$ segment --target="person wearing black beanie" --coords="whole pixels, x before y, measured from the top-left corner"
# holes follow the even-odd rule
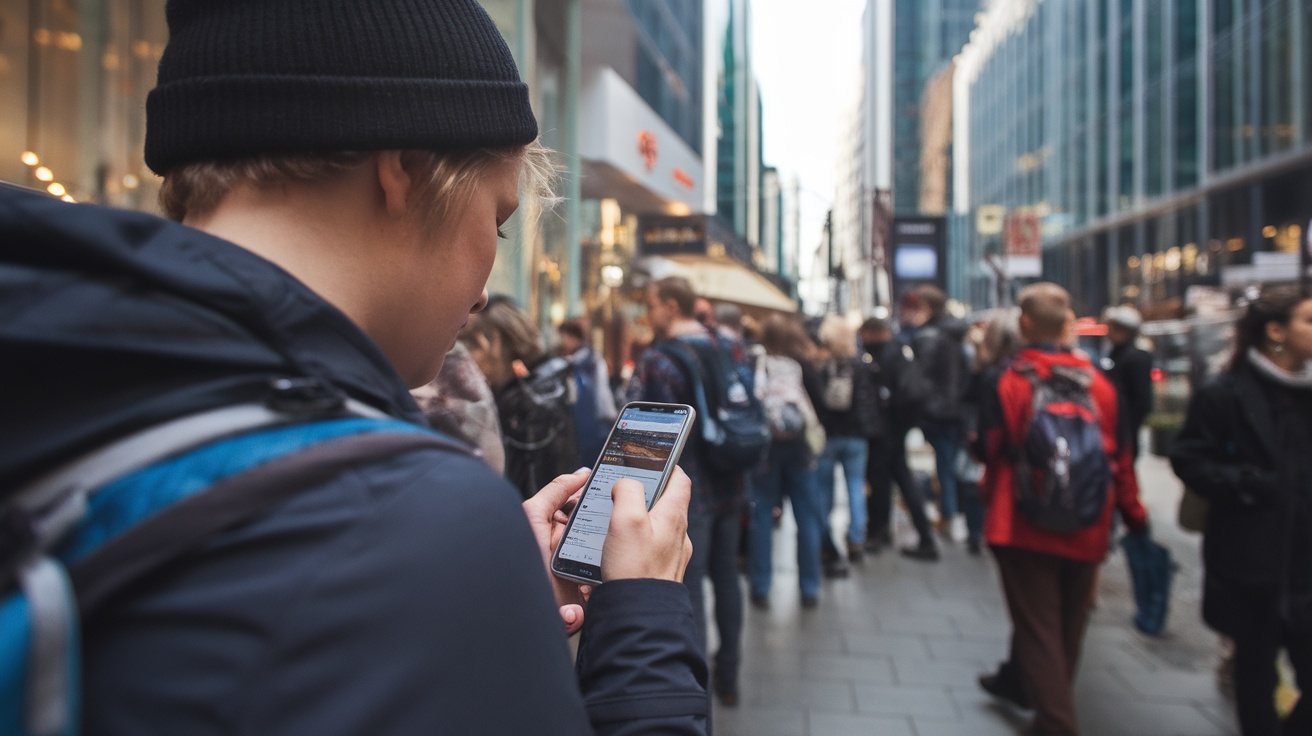
[[[7,382],[28,389],[3,411],[0,485],[20,488],[145,428],[246,403],[310,420],[343,411],[427,427],[407,389],[432,381],[469,315],[484,308],[500,230],[525,197],[547,197],[551,167],[516,63],[490,17],[475,0],[168,0],[169,37],[147,105],[146,162],[163,177],[160,206],[171,220],[0,188],[0,268],[24,286],[0,291],[0,352],[9,356]],[[588,589],[551,576],[545,567],[585,472],[558,477],[528,501],[461,445],[438,440],[349,462],[318,447],[277,457],[293,490],[268,501],[241,484],[252,472],[227,478],[199,496],[245,499],[259,509],[206,535],[185,537],[185,551],[142,573],[83,613],[81,707],[58,732],[197,734],[705,734],[709,727],[708,672],[683,575],[691,553],[686,532],[690,482],[680,471],[651,510],[635,480],[615,483],[613,519],[601,563],[603,583]],[[69,558],[76,595],[84,578],[103,588],[118,577],[86,574]],[[566,636],[581,631],[575,663]],[[196,482],[177,472],[161,484]]]

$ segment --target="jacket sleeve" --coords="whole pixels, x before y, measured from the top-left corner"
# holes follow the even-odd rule
[[[1126,406],[1131,424],[1135,428],[1140,427],[1153,409],[1154,399],[1152,383],[1152,356],[1144,351],[1136,351],[1134,359],[1128,369]]]
[[[826,423],[828,410],[825,406],[824,401],[825,380],[821,371],[809,362],[798,361],[802,372],[803,385],[822,424]]]
[[[618,408],[615,403],[614,395],[610,389],[610,380],[606,362],[597,355],[594,362],[595,372],[595,392],[599,418],[612,422],[618,417]]]
[[[592,725],[597,735],[622,736],[653,733],[694,735],[706,733],[709,719],[708,668],[696,642],[695,625],[688,590],[683,584],[656,580],[620,580],[597,586],[589,602],[577,657],[578,678]]]
[[[992,369],[982,373],[979,382],[976,438],[969,448],[977,459],[985,463],[998,462],[1005,459],[1006,427],[1000,394],[1002,379],[1006,372]]]
[[[1094,370],[1092,394],[1100,414],[1100,425],[1112,472],[1113,501],[1131,531],[1141,531],[1147,527],[1147,512],[1141,501],[1134,465],[1134,455],[1130,446],[1122,447],[1120,442],[1119,423],[1120,401],[1115,389],[1102,373]]]
[[[1170,450],[1170,460],[1174,472],[1187,487],[1213,502],[1252,505],[1273,493],[1272,485],[1278,482],[1273,473],[1245,464],[1236,458],[1236,443],[1231,434],[1237,422],[1235,412],[1227,411],[1226,404],[1232,400],[1222,383],[1213,383],[1196,393],[1190,403],[1184,427]]]

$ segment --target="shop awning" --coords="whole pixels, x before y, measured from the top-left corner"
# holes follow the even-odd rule
[[[798,311],[798,304],[774,284],[751,267],[732,259],[692,254],[652,256],[643,259],[639,265],[656,279],[677,275],[687,278],[698,295],[714,301],[729,302],[746,307],[771,310],[790,314]]]

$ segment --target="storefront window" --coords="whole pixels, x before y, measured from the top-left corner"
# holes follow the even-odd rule
[[[145,98],[155,82],[157,65],[167,37],[162,0],[103,0],[74,3],[69,0],[0,0],[0,179],[46,190],[81,201],[94,201],[122,207],[153,210],[158,181],[144,166]]]

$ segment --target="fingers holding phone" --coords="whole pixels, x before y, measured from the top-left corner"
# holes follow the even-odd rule
[[[691,556],[691,543],[687,535],[687,512],[691,491],[689,477],[680,469],[676,468],[663,494],[648,512],[642,485],[634,480],[620,479],[612,488],[613,510],[602,556],[602,577],[605,581],[636,578],[652,578],[682,582],[687,564]]]
[[[581,583],[598,584],[606,580],[645,577],[681,580],[689,554],[686,536],[686,518],[690,487],[688,478],[676,465],[693,426],[695,411],[688,405],[634,402],[625,406],[612,429],[602,452],[572,509],[550,564],[554,575]],[[561,514],[553,514],[553,522],[559,525]],[[602,563],[612,552],[616,557],[613,561]],[[618,530],[618,538],[611,540],[612,530]],[[669,502],[665,501],[666,493],[674,493]]]

